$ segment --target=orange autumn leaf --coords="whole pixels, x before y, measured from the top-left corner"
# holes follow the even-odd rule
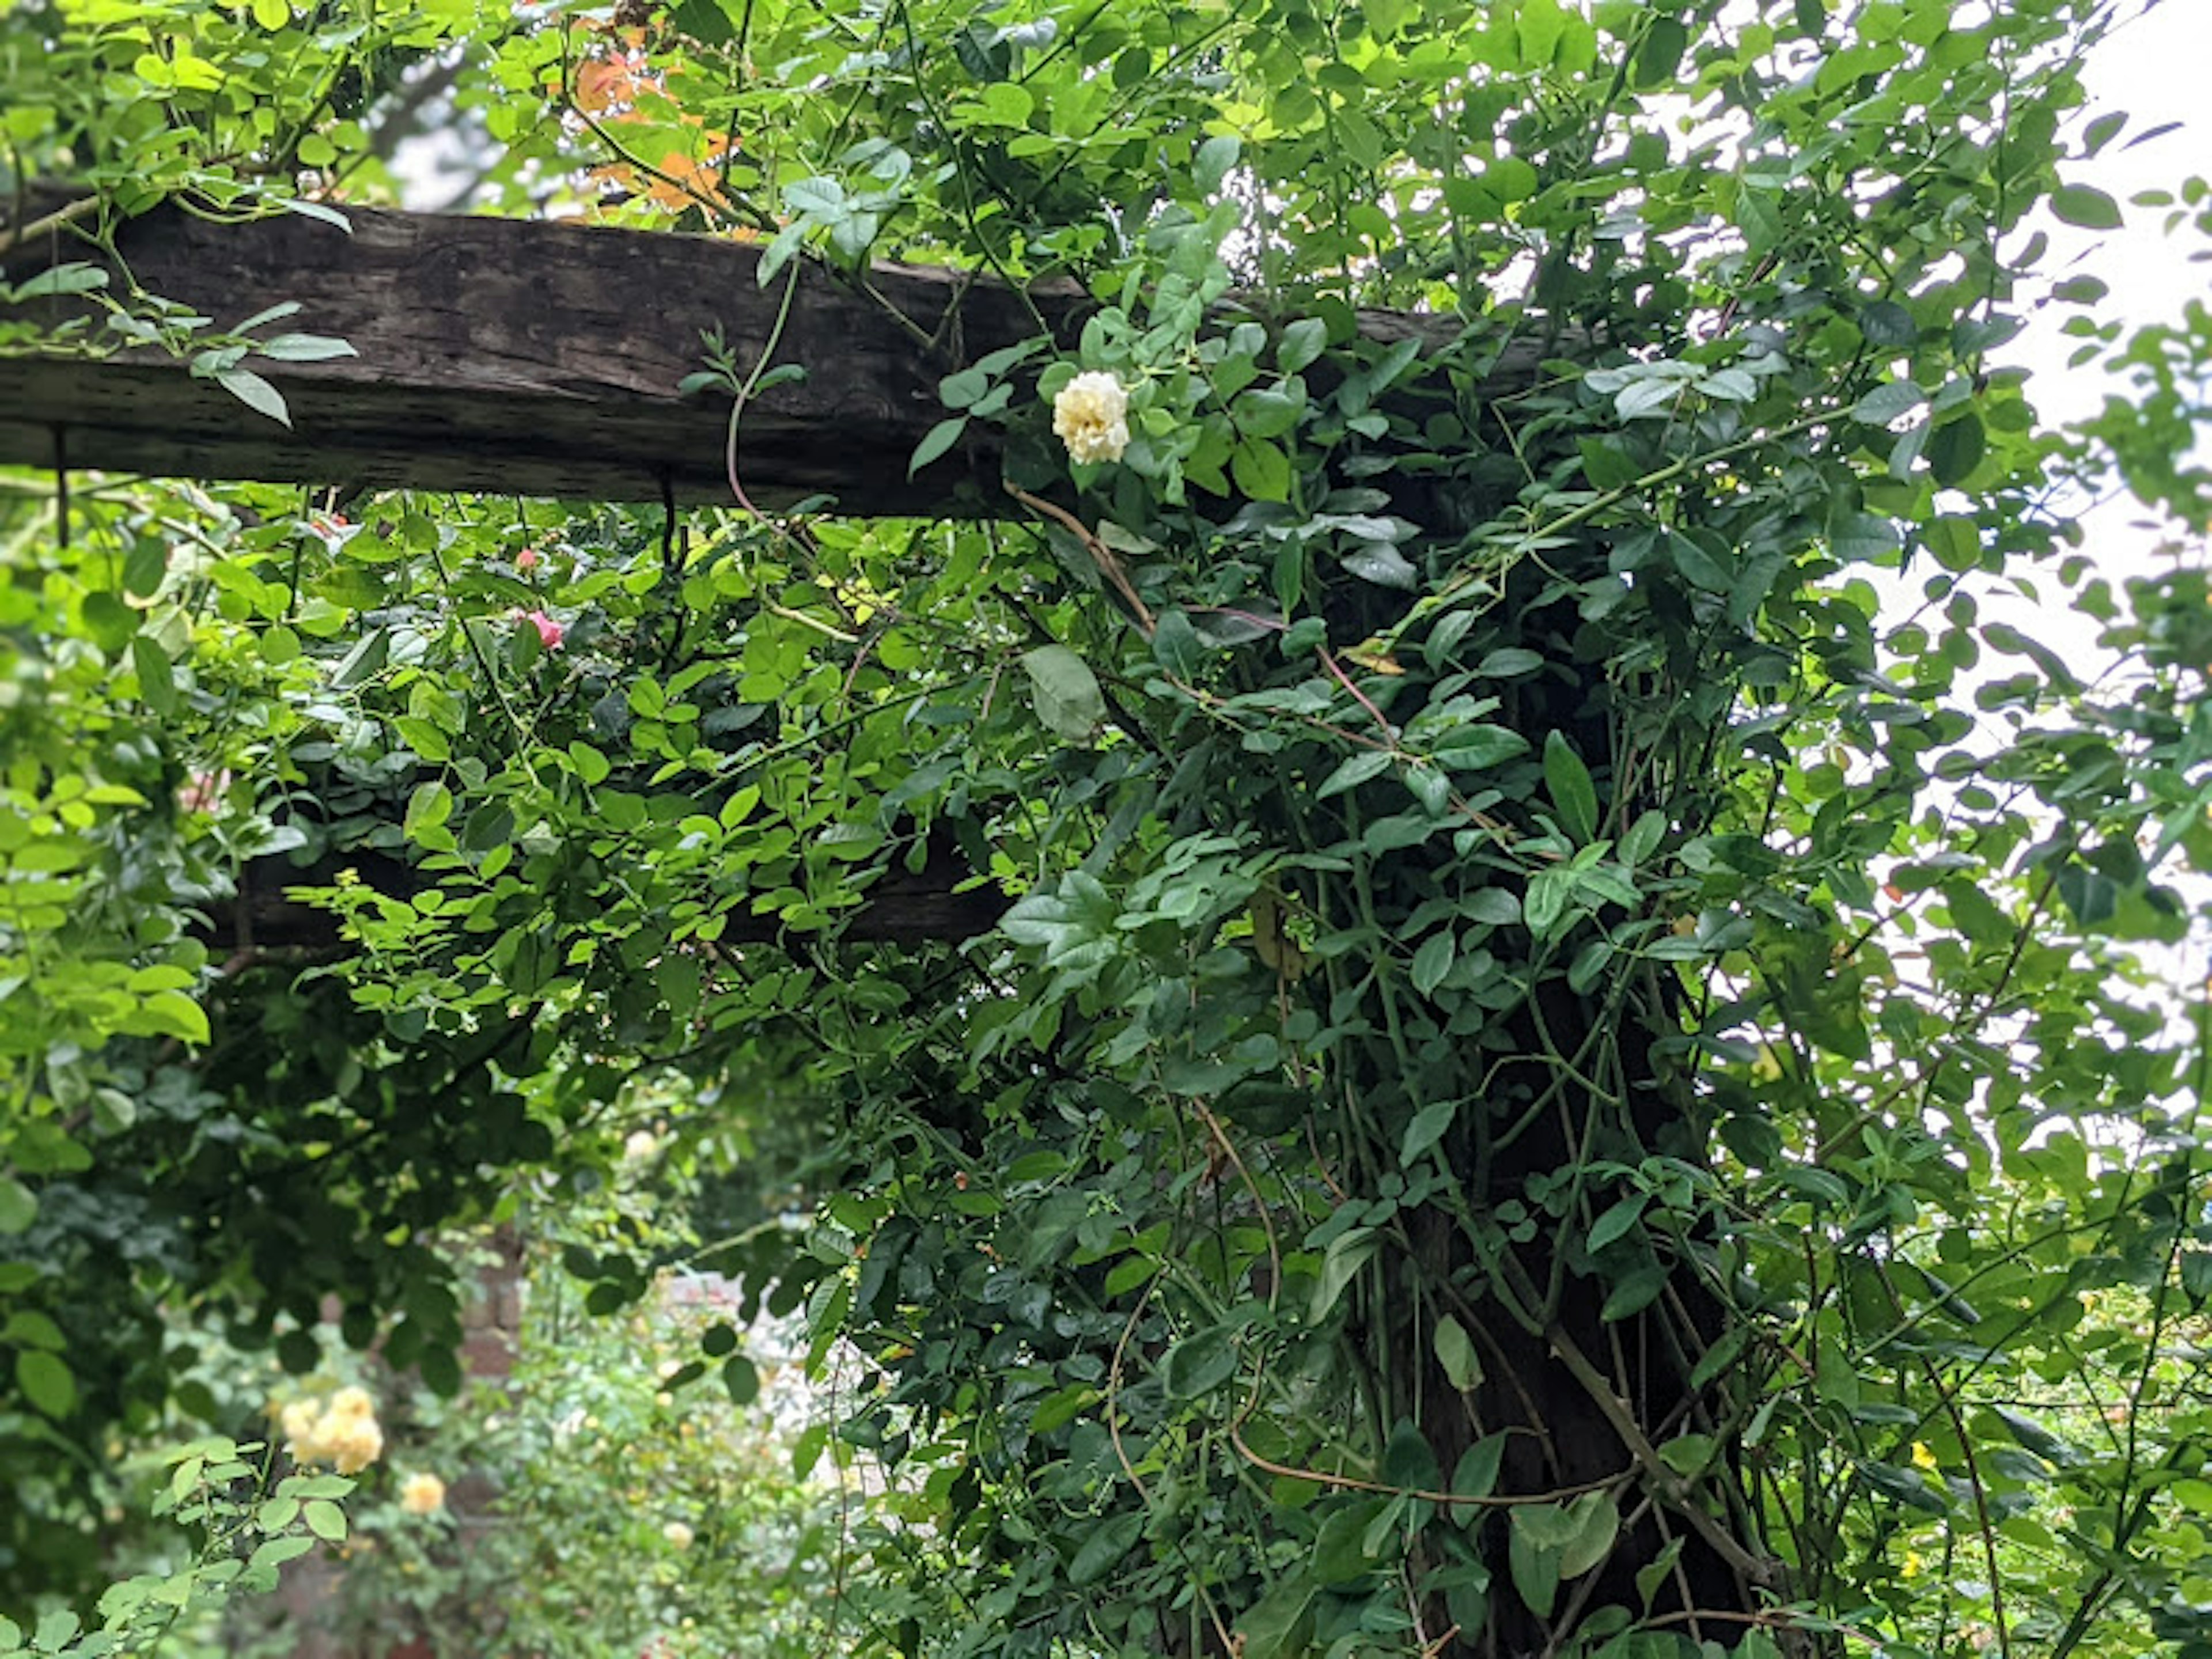
[[[629,66],[623,63],[594,58],[586,60],[576,69],[574,99],[579,109],[592,114],[605,113],[617,105],[633,101],[637,90],[636,79]]]

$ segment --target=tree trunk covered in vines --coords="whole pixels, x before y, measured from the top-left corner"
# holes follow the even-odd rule
[[[1445,1510],[1490,1581],[1486,1596],[1432,1594],[1419,1609],[1424,1650],[1491,1659],[1552,1654],[1598,1609],[1624,1608],[1731,1641],[1781,1582],[1779,1567],[1752,1534],[1736,1474],[1741,1418],[1732,1413],[1728,1344],[1743,1340],[1729,1315],[1711,1237],[1656,1233],[1626,1249],[1641,1173],[1664,1159],[1686,1175],[1705,1171],[1708,1126],[1686,1080],[1683,993],[1667,970],[1618,958],[1599,969],[1525,949],[1510,970],[1534,982],[1480,1022],[1454,1021],[1420,1042],[1403,1028],[1422,1016],[1379,996],[1365,1073],[1347,1084],[1365,1108],[1348,1111],[1332,1149],[1340,1169],[1372,1164],[1402,1124],[1443,1101],[1460,1100],[1435,1146],[1446,1181],[1400,1215],[1401,1237],[1377,1254],[1346,1333],[1366,1371],[1379,1430],[1415,1424],[1449,1491],[1480,1486],[1468,1468],[1495,1467],[1488,1502]],[[1501,601],[1517,647],[1543,659],[1500,714],[1540,754],[1556,732],[1589,772],[1601,820],[1626,827],[1651,806],[1656,787],[1702,757],[1698,732],[1672,732],[1668,754],[1637,747],[1640,735],[1668,728],[1624,702],[1572,605],[1517,572]],[[1411,853],[1374,863],[1365,900],[1382,930],[1418,931],[1418,913],[1455,880],[1454,865]],[[1458,1549],[1428,1545],[1413,1558],[1449,1580]],[[1377,1117],[1389,1127],[1382,1146],[1359,1145]]]

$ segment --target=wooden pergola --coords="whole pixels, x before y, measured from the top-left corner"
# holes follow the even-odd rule
[[[768,386],[744,412],[741,477],[749,498],[767,507],[825,495],[847,516],[1001,516],[1007,509],[994,434],[979,422],[951,452],[908,478],[914,447],[945,413],[938,381],[985,354],[1036,336],[1038,322],[1072,342],[1091,302],[1073,283],[1040,284],[1024,293],[968,272],[883,264],[852,277],[801,264],[785,312],[787,274],[760,282],[761,248],[723,239],[550,222],[420,215],[347,207],[339,225],[299,215],[222,225],[166,209],[126,224],[118,242],[130,281],[231,328],[270,307],[293,301],[299,310],[270,328],[340,337],[358,355],[312,362],[244,362],[284,393],[289,431],[158,351],[104,358],[0,356],[0,464],[204,477],[619,501],[730,501],[726,392],[680,396],[680,383],[705,366],[708,336],[721,337],[746,371],[772,340],[775,363],[804,366],[803,378]],[[69,234],[34,237],[11,252],[0,230],[0,270],[12,276],[87,252]],[[1360,331],[1376,341],[1449,338],[1448,319],[1365,312]],[[60,317],[82,301],[29,301]]]
[[[224,224],[163,208],[123,226],[114,279],[192,308],[222,331],[288,301],[297,310],[258,332],[301,331],[343,339],[356,354],[309,362],[245,361],[283,393],[290,426],[255,412],[175,356],[150,349],[102,356],[0,355],[0,465],[204,478],[687,504],[732,502],[728,392],[680,392],[718,337],[749,374],[764,348],[806,372],[764,388],[744,411],[738,470],[748,500],[769,509],[814,498],[850,516],[1006,516],[997,437],[980,422],[946,454],[908,477],[915,446],[945,414],[938,381],[987,353],[1035,337],[1039,324],[1071,343],[1092,303],[1072,282],[1020,291],[969,272],[880,264],[858,277],[801,262],[763,283],[761,247],[718,238],[512,219],[434,216],[346,207],[343,225],[300,214]],[[412,872],[396,860],[349,857],[305,869],[276,856],[249,866],[236,903],[210,935],[222,949],[332,945],[332,918],[286,898],[287,887],[327,884],[337,865],[355,866],[379,890],[404,895]],[[925,869],[887,871],[843,935],[856,939],[968,939],[994,926],[1006,902],[995,890],[956,890],[966,873],[951,848],[934,847]],[[0,227],[0,275],[17,283],[39,268],[94,255],[66,229],[9,241]],[[1455,332],[1449,319],[1364,311],[1359,331],[1378,343],[1416,337],[1439,346]],[[1526,384],[1536,352],[1516,351],[1492,381],[1500,392]],[[76,315],[87,302],[64,295],[27,301],[33,319]]]

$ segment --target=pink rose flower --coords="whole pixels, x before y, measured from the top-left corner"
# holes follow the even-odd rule
[[[541,556],[536,547],[525,547],[516,554],[514,562],[518,572],[527,574],[539,564]]]
[[[178,792],[178,805],[184,812],[213,814],[217,811],[234,779],[230,769],[225,769],[218,771],[196,771]]]

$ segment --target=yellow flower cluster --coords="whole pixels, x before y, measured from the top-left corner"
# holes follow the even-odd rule
[[[1075,462],[1119,461],[1131,440],[1127,421],[1127,394],[1111,374],[1092,370],[1078,374],[1063,387],[1054,399],[1053,428]]]
[[[383,1433],[375,1416],[374,1402],[367,1392],[356,1386],[338,1389],[326,1402],[315,1396],[295,1401],[283,1408],[280,1419],[290,1457],[300,1465],[329,1464],[342,1474],[355,1474],[377,1459],[383,1448]]]
[[[445,1507],[446,1485],[439,1476],[426,1471],[408,1475],[402,1485],[399,1501],[403,1510],[410,1514],[427,1515],[440,1511]]]

